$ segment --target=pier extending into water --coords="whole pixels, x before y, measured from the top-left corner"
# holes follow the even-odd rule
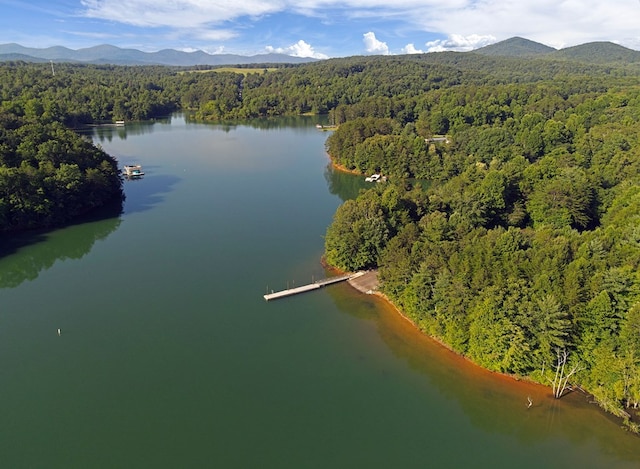
[[[365,272],[358,272],[354,273],[339,276],[331,277],[316,281],[309,284],[263,295],[266,301],[290,296],[318,289],[327,285],[344,281],[359,277],[365,274]]]

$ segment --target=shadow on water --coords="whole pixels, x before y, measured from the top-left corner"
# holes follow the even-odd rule
[[[153,167],[144,167],[147,173],[144,177],[137,179],[125,180],[124,190],[127,196],[125,211],[128,214],[141,212],[149,210],[161,203],[165,200],[165,196],[172,191],[174,186],[181,180],[179,177],[171,175],[147,174],[153,171]]]
[[[628,461],[640,462],[640,438],[622,430],[620,421],[600,409],[586,396],[579,392],[570,393],[559,400],[553,398],[550,388],[533,383],[519,381],[507,376],[485,370],[446,348],[421,332],[407,320],[389,303],[380,297],[365,295],[346,285],[341,285],[328,290],[334,302],[342,312],[361,320],[374,321],[378,335],[394,356],[402,360],[413,370],[428,377],[430,386],[435,387],[445,400],[454,399],[464,411],[464,416],[475,426],[491,433],[513,436],[525,446],[544,444],[554,439],[570,441],[575,444],[589,446],[596,442],[602,451]],[[534,403],[529,407],[528,398]],[[452,420],[462,418],[453,415]],[[425,401],[426,406],[433,404]]]
[[[0,288],[13,288],[28,280],[35,280],[41,272],[50,268],[59,260],[79,259],[89,253],[96,241],[103,239],[118,229],[124,211],[128,214],[149,210],[164,201],[166,195],[180,179],[174,176],[158,175],[150,175],[138,180],[125,180],[126,206],[124,200],[118,200],[89,214],[83,216],[66,225],[46,230],[38,230],[0,235]],[[59,231],[65,231],[64,236],[55,236]]]
[[[25,281],[37,278],[40,273],[54,265],[58,260],[73,259],[79,259],[89,253],[96,241],[103,239],[118,229],[121,222],[120,216],[123,211],[123,200],[118,200],[80,218],[71,223],[53,230],[42,230],[0,235],[0,288],[13,288]],[[53,236],[60,230],[68,231],[64,236]]]

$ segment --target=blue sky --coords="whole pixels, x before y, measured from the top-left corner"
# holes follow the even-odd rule
[[[105,44],[151,52],[167,48],[248,55],[272,52],[280,52],[303,57],[321,58],[371,54],[397,54],[446,50],[469,50],[515,36],[521,36],[557,48],[595,41],[611,41],[640,51],[640,0],[311,0],[32,0],[28,1],[0,0],[0,43],[16,43],[29,47],[47,47],[59,45],[75,49]]]

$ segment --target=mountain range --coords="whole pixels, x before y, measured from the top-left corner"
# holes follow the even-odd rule
[[[521,37],[514,37],[509,39],[474,50],[474,53],[491,56],[524,57],[548,58],[562,60],[570,60],[596,64],[640,64],[640,51],[630,49],[611,42],[592,42],[565,48],[559,50]]]
[[[29,48],[13,43],[0,45],[0,61],[20,60],[30,62],[41,62],[48,61],[124,65],[167,65],[172,66],[265,64],[270,63],[301,63],[317,61],[313,58],[303,58],[282,54],[263,54],[248,56],[229,54],[211,54],[201,51],[187,52],[171,49],[167,49],[156,52],[145,52],[135,49],[125,49],[109,45],[102,45],[74,50],[59,46],[44,48]],[[632,50],[611,42],[593,42],[561,49],[555,49],[546,45],[520,37],[515,37],[474,50],[472,53],[495,57],[546,58],[561,60],[569,60],[595,64],[631,64],[640,65],[640,51]]]
[[[311,62],[317,60],[312,58],[303,58],[274,53],[249,56],[230,54],[211,54],[201,51],[187,52],[171,49],[167,49],[155,52],[145,52],[135,49],[125,49],[109,45],[102,45],[74,50],[60,46],[45,48],[29,48],[13,43],[0,44],[0,61],[19,60],[30,62],[54,61],[59,62],[77,62],[97,64],[132,65],[159,65],[182,66],[209,65],[233,65],[277,63],[298,63]]]

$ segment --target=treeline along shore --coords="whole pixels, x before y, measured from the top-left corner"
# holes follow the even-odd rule
[[[573,74],[529,83],[463,84],[431,91],[424,94],[423,109],[408,120],[388,115],[349,118],[327,141],[327,150],[337,165],[363,174],[380,173],[387,175],[391,183],[377,185],[339,208],[326,235],[326,262],[345,270],[378,268],[382,292],[420,329],[481,366],[548,385],[556,398],[578,388],[590,393],[602,407],[623,419],[627,427],[637,432],[640,397],[640,279],[637,273],[640,259],[640,151],[638,145],[640,106],[640,90],[632,80]],[[429,181],[431,185],[417,184],[416,179]],[[433,139],[432,135],[447,135],[447,139]]]
[[[576,56],[539,57],[521,52],[522,57],[463,53],[441,53],[385,57],[352,57],[292,66],[266,64],[245,73],[211,70],[208,74],[172,67],[125,67],[58,64],[54,75],[48,64],[6,63],[0,66],[0,230],[52,225],[122,193],[115,161],[68,129],[82,124],[154,118],[181,109],[194,119],[212,120],[325,113],[337,128],[327,139],[326,148],[334,164],[360,174],[381,173],[389,178],[341,205],[325,236],[325,260],[344,271],[378,268],[381,292],[423,331],[484,368],[544,383],[557,398],[576,388],[589,392],[604,409],[622,418],[631,431],[640,429],[640,129],[640,64],[635,55],[608,54],[609,44],[585,45]]]

